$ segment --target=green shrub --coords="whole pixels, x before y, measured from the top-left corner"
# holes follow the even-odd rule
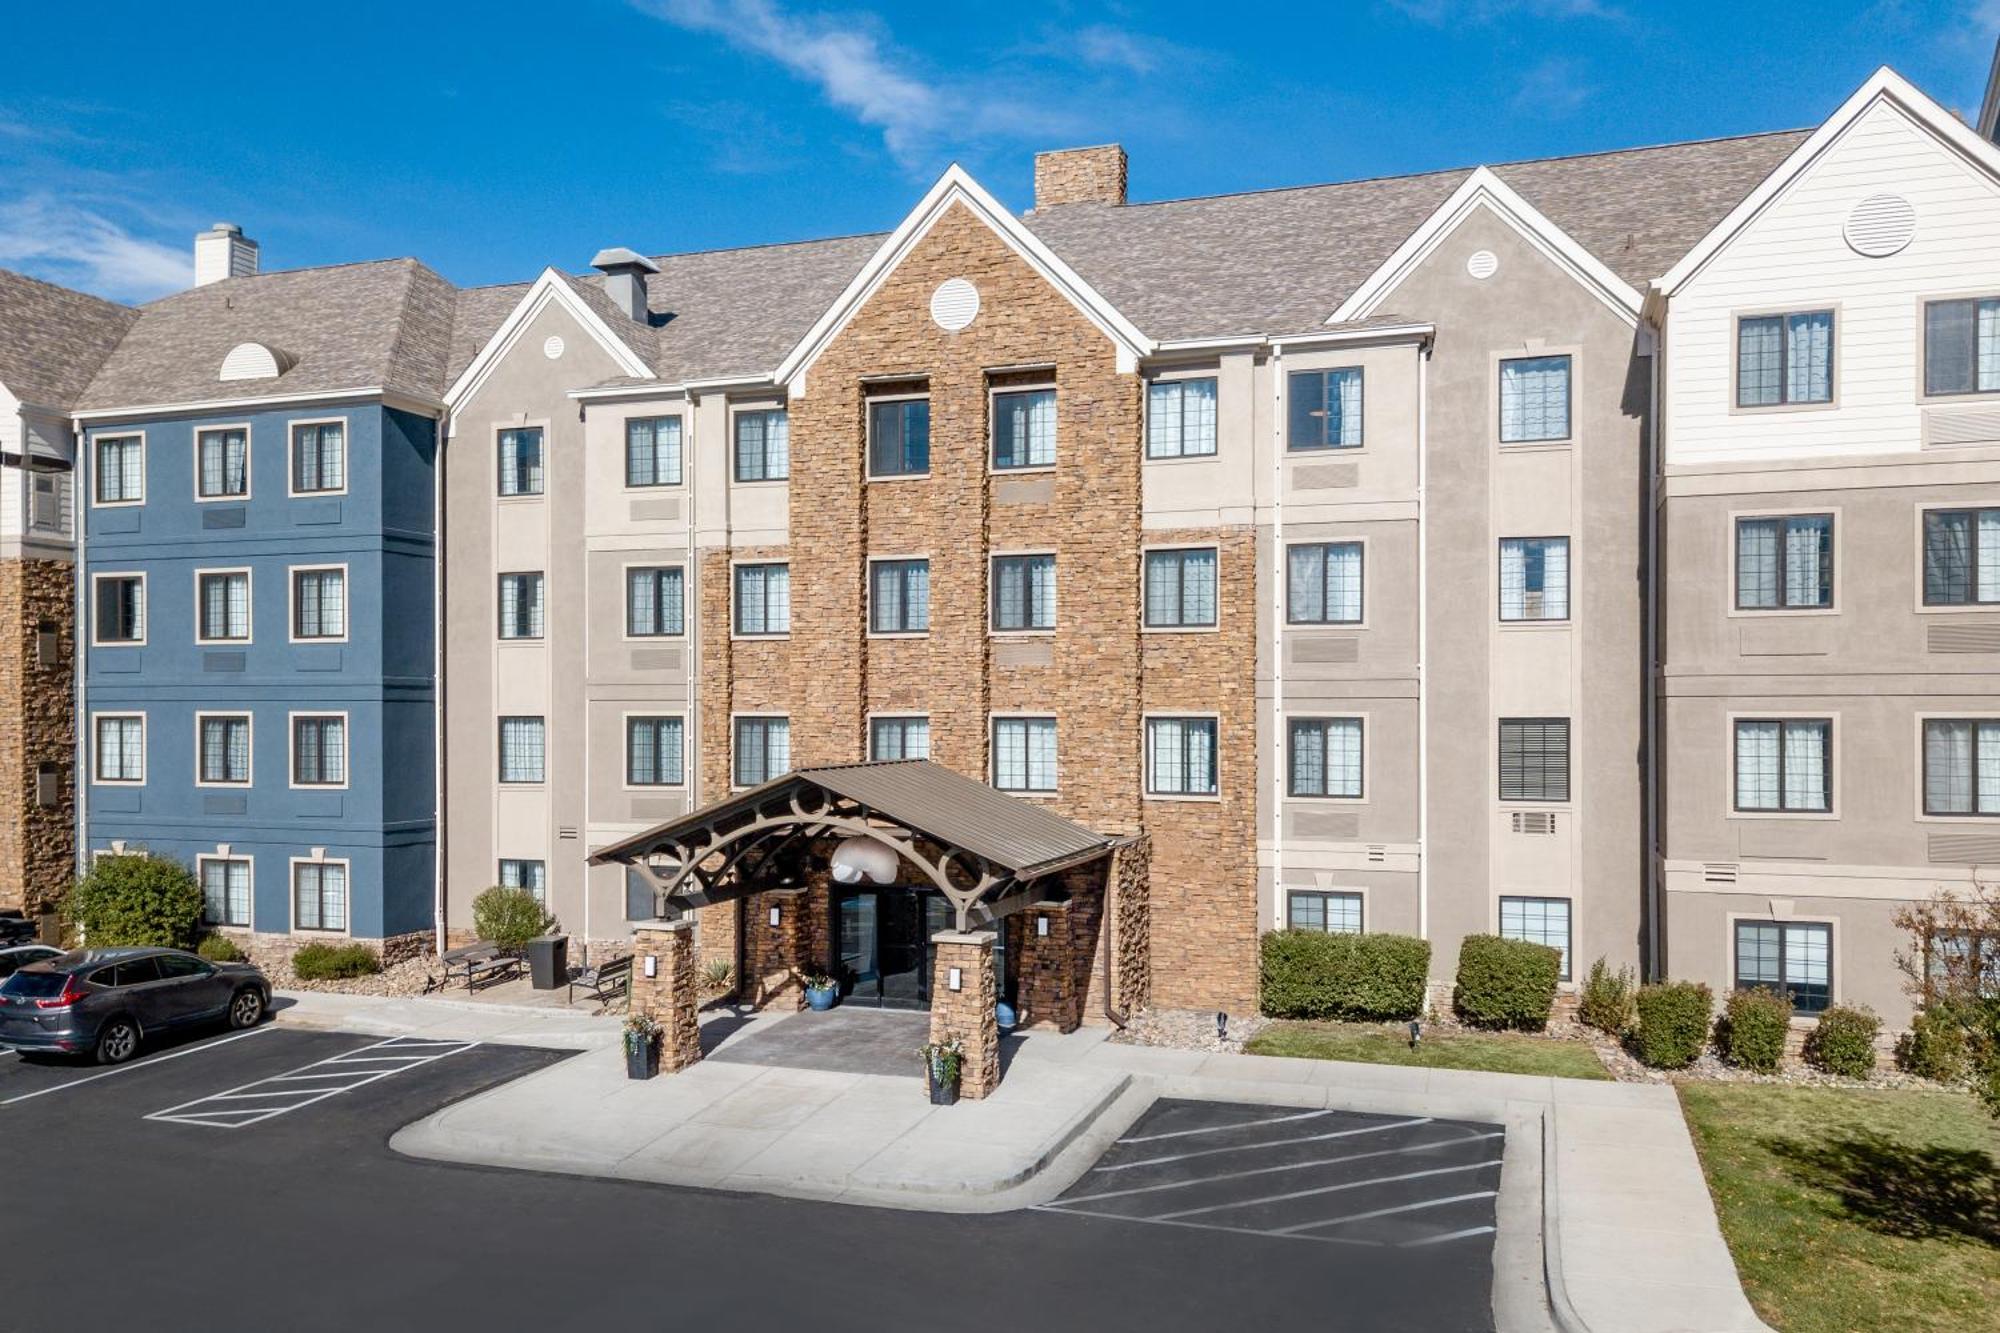
[[[1453,1003],[1460,1017],[1471,1024],[1488,1027],[1539,1030],[1547,1024],[1559,980],[1561,952],[1549,946],[1491,935],[1470,935],[1462,940]]]
[[[1581,993],[1578,1014],[1583,1023],[1619,1037],[1631,1028],[1634,1018],[1635,978],[1630,968],[1621,967],[1614,975],[1603,957],[1599,957],[1592,965]]]
[[[90,947],[140,946],[188,948],[195,943],[205,899],[196,877],[181,863],[161,856],[133,854],[100,856],[67,896],[67,911]]]
[[[1956,1083],[1965,1079],[1971,1070],[1972,1051],[1967,1022],[1955,1006],[1939,1002],[1915,1015],[1910,1030],[1897,1040],[1896,1060],[1902,1069],[1916,1076],[1944,1083]]]
[[[203,935],[197,945],[197,951],[201,957],[213,962],[235,962],[244,960],[244,953],[230,937],[217,933]]]
[[[299,979],[313,981],[350,979],[374,974],[381,969],[379,957],[369,946],[358,942],[339,945],[322,942],[315,942],[298,949],[292,960],[293,971]]]
[[[1833,1006],[1821,1013],[1817,1026],[1807,1036],[1804,1051],[1807,1062],[1828,1073],[1858,1079],[1870,1077],[1876,1066],[1874,1042],[1880,1027],[1879,1017],[1864,1007]]]
[[[1712,994],[1706,985],[1687,981],[1641,987],[1635,1000],[1637,1054],[1650,1067],[1666,1069],[1686,1068],[1700,1056],[1708,1041],[1711,1022]]]
[[[1395,934],[1350,934],[1286,929],[1265,934],[1261,945],[1260,990],[1262,1013],[1279,1018],[1379,1020],[1418,1017],[1424,1010],[1430,949],[1428,941]]]
[[[1759,987],[1732,991],[1716,1035],[1725,1059],[1739,1067],[1763,1073],[1776,1073],[1782,1060],[1791,1019],[1791,1005],[1785,997],[1768,988]]]
[[[506,952],[517,953],[523,950],[528,941],[552,931],[556,923],[529,889],[523,888],[494,886],[480,893],[473,901],[473,922],[476,935]]]

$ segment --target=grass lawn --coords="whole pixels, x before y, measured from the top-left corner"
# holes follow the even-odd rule
[[[1856,1090],[1751,1085],[1683,1084],[1679,1093],[1706,1171],[1722,1225],[1747,1292],[1764,1320],[1787,1333],[1842,1333],[1860,1329],[1951,1330],[1991,1327],[2000,1307],[2000,1129],[1970,1096],[1939,1092]]]
[[[1433,1032],[1427,1025],[1419,1045],[1412,1051],[1403,1025],[1278,1021],[1265,1028],[1245,1045],[1248,1053],[1396,1065],[1605,1080],[1609,1077],[1595,1053],[1585,1044],[1512,1033]]]

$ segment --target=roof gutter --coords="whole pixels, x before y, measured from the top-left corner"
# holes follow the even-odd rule
[[[638,397],[642,398],[668,396],[675,394],[696,394],[736,388],[775,388],[776,382],[772,375],[764,374],[630,385],[590,387],[568,391],[567,398],[583,402]]]
[[[236,411],[245,408],[289,406],[314,403],[380,400],[386,405],[411,408],[427,415],[439,415],[446,407],[440,400],[409,394],[379,386],[361,388],[179,403],[159,403],[78,411],[72,414],[76,422],[101,422],[127,418]]]

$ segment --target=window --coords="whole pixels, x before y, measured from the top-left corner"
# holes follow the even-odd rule
[[[295,715],[292,720],[292,761],[294,786],[345,786],[347,779],[347,749],[346,718],[336,715]]]
[[[1935,396],[2000,392],[2000,298],[1931,301],[1925,305],[1925,394]]]
[[[99,437],[95,442],[95,501],[100,504],[140,503],[144,497],[144,447],[143,436]]]
[[[625,910],[627,921],[646,921],[658,918],[662,910],[662,905],[652,884],[637,866],[627,866],[625,873]]]
[[[199,858],[200,879],[204,897],[203,922],[213,925],[248,927],[251,923],[251,861],[246,858],[210,858]]]
[[[198,779],[202,785],[242,785],[251,782],[251,718],[246,715],[216,716],[198,716]]]
[[[1570,436],[1571,359],[1567,354],[1503,360],[1500,364],[1500,442],[1515,443],[1567,440]]]
[[[1361,542],[1295,544],[1288,547],[1287,621],[1293,624],[1359,624],[1363,618],[1363,580],[1364,548]]]
[[[95,580],[95,641],[100,644],[136,644],[145,642],[145,581],[142,575],[101,576]]]
[[[1214,627],[1217,623],[1216,552],[1214,548],[1146,551],[1144,560],[1145,580],[1145,625],[1150,628]]]
[[[545,779],[545,723],[541,716],[512,716],[499,719],[499,782],[509,784],[525,784],[542,783]]]
[[[1053,466],[1056,460],[1056,391],[1051,388],[1024,391],[997,392],[992,395],[992,462],[996,471]]]
[[[684,634],[684,574],[681,567],[628,568],[626,577],[627,633],[629,637],[670,637]]]
[[[1525,941],[1558,949],[1561,954],[1559,980],[1572,980],[1570,953],[1571,945],[1571,901],[1565,898],[1501,897],[1499,904],[1499,933],[1503,938]]]
[[[1743,318],[1738,323],[1737,375],[1737,406],[1749,407],[1832,402],[1833,312],[1822,311]]]
[[[2000,815],[2000,719],[1926,719],[1923,724],[1924,754],[1923,785],[1926,815]]]
[[[291,432],[291,486],[294,493],[304,494],[343,491],[346,486],[345,451],[345,426],[343,422],[295,424]]]
[[[1363,894],[1352,892],[1287,890],[1287,928],[1295,930],[1308,930],[1335,933],[1361,933],[1363,928]]]
[[[789,633],[789,566],[785,564],[746,564],[735,566],[735,630],[740,635],[782,635]]]
[[[499,637],[504,640],[535,640],[543,637],[543,574],[539,572],[520,572],[499,575]]]
[[[790,770],[789,719],[781,717],[737,717],[734,727],[734,784],[741,787],[755,786],[782,775]]]
[[[929,563],[927,559],[874,560],[870,563],[869,630],[877,634],[903,634],[926,633],[929,628]]]
[[[1569,608],[1568,570],[1569,564],[1569,539],[1565,537],[1504,539],[1500,542],[1499,611],[1501,622],[1567,620]]]
[[[2000,998],[2000,937],[1988,932],[1940,929],[1930,934],[1926,941],[1925,976],[1927,990],[1934,993],[1942,989],[1947,995],[1975,993],[1984,998]]]
[[[342,639],[346,637],[345,569],[302,569],[293,571],[292,607],[293,617],[292,636],[296,639]]]
[[[1147,791],[1154,795],[1211,796],[1217,794],[1217,721],[1212,718],[1150,718],[1146,724],[1147,748]]]
[[[1288,374],[1288,450],[1309,450],[1359,447],[1362,443],[1362,369],[1355,367],[1330,370],[1295,371]]]
[[[2000,602],[2000,508],[1953,510],[1930,510],[1924,512],[1924,570],[1923,599],[1925,605],[1965,605]]]
[[[98,716],[95,721],[95,778],[98,783],[140,783],[144,781],[145,739],[145,719],[139,715]]]
[[[543,494],[543,435],[540,427],[500,430],[498,438],[498,493],[502,496],[537,496]]]
[[[1313,718],[1291,720],[1288,727],[1289,762],[1288,795],[1295,797],[1321,797],[1357,799],[1363,795],[1363,721],[1358,718]]]
[[[1500,719],[1499,721],[1499,798],[1503,801],[1536,801],[1565,802],[1569,800],[1569,720],[1565,718]]]
[[[1796,1013],[1811,1014],[1823,1011],[1831,1004],[1831,925],[1824,923],[1738,921],[1735,930],[1735,985],[1736,989],[1768,988],[1788,996]]]
[[[1787,610],[1831,607],[1833,595],[1833,515],[1827,514],[1740,518],[1736,522],[1736,608],[1748,610]]]
[[[250,637],[250,577],[248,570],[197,574],[198,610],[198,638],[203,641],[247,641]]]
[[[543,860],[501,859],[498,866],[498,884],[502,887],[528,890],[537,903],[546,903],[546,864]]]
[[[930,758],[930,730],[928,716],[907,716],[903,717],[877,717],[870,721],[870,757],[873,761]]]
[[[735,479],[741,483],[787,479],[789,475],[789,449],[788,416],[784,409],[739,412],[735,418]]]
[[[347,864],[342,862],[294,862],[293,867],[294,927],[301,930],[345,931],[347,927]]]
[[[1746,812],[1827,812],[1831,810],[1831,721],[1824,719],[1804,720],[1736,720],[1734,727],[1735,777],[1735,810]]]
[[[993,722],[993,785],[1000,790],[1014,792],[1051,793],[1056,790],[1057,770],[1057,724],[1055,718],[1001,718]]]
[[[197,495],[202,499],[247,497],[249,490],[249,461],[247,428],[233,428],[198,431],[196,436],[197,464]]]
[[[1052,554],[994,556],[992,574],[992,629],[999,632],[1048,631],[1055,627],[1055,587],[1056,557]]]
[[[929,472],[929,399],[873,401],[868,405],[869,473],[872,477],[919,475]]]
[[[626,422],[625,485],[632,488],[679,485],[682,480],[682,424],[679,416],[631,419]]]
[[[1204,456],[1211,456],[1217,453],[1217,379],[1209,377],[1155,382],[1148,387],[1146,456],[1153,459]]]
[[[681,717],[634,717],[627,720],[627,784],[631,786],[680,786],[684,781],[684,723]]]

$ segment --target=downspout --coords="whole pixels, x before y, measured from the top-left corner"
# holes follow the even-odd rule
[[[1426,495],[1428,464],[1428,365],[1435,345],[1427,341],[1419,347],[1418,454],[1416,549],[1418,564],[1417,590],[1418,610],[1417,674],[1418,696],[1418,740],[1417,755],[1419,788],[1417,893],[1419,938],[1429,939],[1428,916],[1428,864],[1430,847],[1428,837],[1428,735],[1429,699],[1427,675],[1428,650],[1428,554],[1426,548]]]
[[[90,788],[89,750],[90,740],[86,688],[86,644],[93,627],[90,617],[89,580],[86,567],[87,545],[87,487],[94,487],[94,470],[87,472],[85,464],[91,453],[81,418],[72,418],[72,434],[75,456],[72,470],[71,521],[74,544],[75,612],[72,635],[73,677],[72,685],[73,737],[72,789],[73,793],[73,855],[75,875],[80,879],[87,872],[87,805]]]
[[[445,459],[451,423],[448,409],[440,409],[435,416],[436,439],[433,468],[433,581],[434,803],[434,950],[440,956],[447,951],[447,862],[448,840],[446,814],[447,749],[446,742],[446,665],[445,642],[446,492]]]
[[[1273,761],[1271,779],[1272,908],[1274,929],[1287,921],[1282,875],[1284,855],[1284,805],[1290,759],[1284,700],[1284,626],[1286,581],[1286,552],[1283,534],[1285,477],[1284,473],[1285,387],[1282,345],[1273,344],[1269,365],[1272,382],[1272,418],[1270,431],[1272,539],[1272,588],[1269,603],[1271,618],[1270,642],[1272,687],[1271,726]]]
[[[1652,329],[1653,353],[1649,385],[1649,409],[1642,453],[1644,582],[1642,632],[1642,866],[1647,932],[1643,975],[1655,982],[1663,975],[1661,876],[1663,866],[1659,846],[1661,792],[1659,782],[1658,729],[1660,504],[1660,461],[1664,456],[1661,437],[1664,427],[1661,409],[1666,344],[1664,310]]]

